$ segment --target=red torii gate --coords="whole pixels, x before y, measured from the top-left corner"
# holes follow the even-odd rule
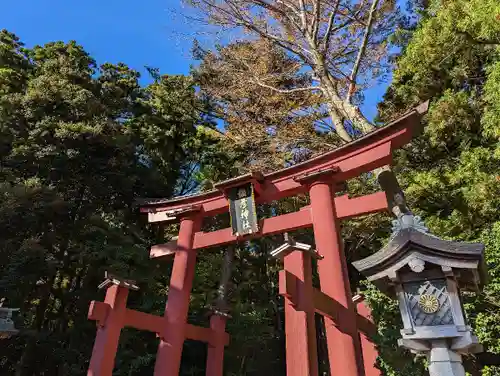
[[[198,250],[240,241],[242,237],[234,236],[232,227],[210,232],[201,231],[202,218],[228,212],[227,190],[252,182],[256,203],[264,203],[308,192],[311,204],[296,212],[259,220],[259,232],[244,236],[245,240],[313,226],[316,248],[321,256],[317,263],[321,289],[314,289],[312,283],[311,253],[294,251],[284,257],[284,269],[280,273],[280,292],[285,298],[285,315],[287,370],[287,376],[318,376],[315,321],[314,312],[324,315],[331,375],[348,376],[373,376],[381,374],[374,366],[377,355],[375,348],[369,339],[375,329],[369,318],[369,310],[358,296],[353,298],[350,290],[345,257],[339,230],[340,220],[387,210],[388,200],[385,191],[356,198],[334,195],[345,181],[391,163],[393,150],[409,142],[419,126],[420,119],[429,106],[426,102],[393,122],[351,143],[307,161],[267,175],[252,173],[217,184],[214,191],[167,200],[150,200],[141,207],[142,212],[148,213],[149,222],[181,221],[178,239],[169,243],[153,246],[150,253],[153,258],[175,255],[168,297],[164,317],[159,317],[126,309],[127,287],[117,281],[108,290],[104,303],[92,302],[88,318],[99,321],[99,328],[88,374],[94,376],[111,376],[121,328],[128,326],[156,332],[160,338],[154,376],[178,376],[184,340],[191,338],[209,343],[206,376],[222,376],[224,347],[230,341],[225,329],[227,316],[217,312],[210,318],[210,328],[195,327],[187,323],[188,308]]]

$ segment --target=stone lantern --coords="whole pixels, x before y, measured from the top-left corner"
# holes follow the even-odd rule
[[[7,308],[0,306],[0,339],[5,339],[9,338],[13,335],[17,335],[18,331],[15,327],[12,318],[12,313],[18,311],[18,309]]]
[[[466,376],[462,363],[462,355],[480,352],[482,348],[468,325],[461,302],[461,291],[479,291],[485,278],[485,269],[483,261],[484,244],[457,242],[444,240],[430,234],[418,217],[408,214],[393,222],[393,235],[387,245],[376,253],[364,259],[354,262],[353,265],[382,291],[398,299],[403,323],[402,338],[398,341],[399,345],[408,349],[414,353],[427,355],[429,362],[429,371],[431,376]]]

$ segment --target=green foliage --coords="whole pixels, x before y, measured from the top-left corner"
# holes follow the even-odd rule
[[[163,309],[168,267],[155,268],[148,256],[148,246],[159,236],[147,228],[132,205],[137,197],[169,197],[181,186],[192,187],[192,171],[185,168],[202,149],[205,141],[197,136],[195,127],[205,121],[195,106],[194,88],[189,78],[178,76],[161,76],[145,89],[138,84],[139,74],[121,63],[98,65],[77,42],[56,42],[26,50],[15,35],[6,31],[0,31],[0,224],[3,228],[0,243],[0,296],[6,297],[6,305],[21,308],[16,325],[22,330],[20,335],[1,342],[1,374],[36,375],[85,375],[95,334],[95,324],[86,319],[89,301],[103,298],[96,288],[107,269],[137,279],[142,294],[131,294],[130,305],[148,312],[160,313]],[[155,353],[156,339],[143,334],[124,333],[117,362],[120,366],[119,374],[128,375],[130,370],[151,370],[151,354]],[[146,340],[137,342],[138,336]]]
[[[0,242],[0,296],[6,297],[6,305],[22,308],[16,322],[22,334],[1,342],[0,370],[2,374],[33,375],[82,375],[86,373],[95,336],[95,324],[86,318],[89,301],[103,299],[97,287],[107,269],[136,280],[141,292],[129,294],[129,307],[162,316],[168,288],[170,264],[149,261],[148,247],[177,232],[175,226],[164,231],[148,227],[132,205],[137,197],[164,197],[189,193],[196,189],[212,189],[213,183],[239,173],[232,167],[240,156],[237,151],[229,154],[221,145],[220,135],[211,124],[207,104],[195,97],[194,82],[190,77],[160,75],[153,69],[153,82],[144,88],[138,84],[139,74],[121,63],[99,65],[76,43],[56,42],[26,50],[15,35],[4,31],[0,35],[0,154],[0,224],[2,231]],[[228,326],[233,338],[226,357],[226,372],[235,375],[257,375],[268,369],[275,375],[283,374],[283,322],[278,307],[276,282],[278,266],[266,257],[270,245],[264,242],[241,248],[236,255],[231,297],[234,318]],[[127,330],[121,334],[115,375],[152,375],[158,341],[154,334]],[[214,300],[222,263],[222,250],[200,253],[190,307],[189,322],[207,327],[207,308]],[[186,375],[204,374],[206,344],[187,341],[180,373]],[[221,223],[216,219],[206,225],[212,228]]]
[[[498,261],[500,257],[500,222],[496,222],[484,230],[481,239],[487,247],[486,260],[486,264],[488,268],[490,281],[485,287],[483,295],[472,305],[468,307],[471,311],[470,315],[474,315],[477,335],[483,344],[493,353],[500,354],[500,306],[499,302],[500,292],[500,269],[498,266]],[[483,308],[478,312],[472,311],[477,306]]]
[[[486,104],[485,112],[482,121],[485,136],[493,138],[500,139],[500,62],[498,61],[487,67],[487,81],[484,87],[484,100]],[[500,46],[497,49],[497,60],[500,53]],[[498,147],[496,153],[498,154],[500,149]]]
[[[483,293],[476,297],[468,296],[464,303],[470,323],[488,352],[466,362],[472,375],[498,375],[500,371],[497,365],[500,359],[498,326],[499,276],[498,231],[500,199],[500,164],[499,153],[500,139],[498,109],[500,101],[499,49],[500,24],[498,20],[500,6],[497,1],[449,0],[430,2],[420,23],[398,61],[393,82],[380,106],[380,116],[386,119],[404,111],[420,102],[431,99],[431,108],[425,120],[424,134],[397,155],[400,176],[406,186],[405,192],[415,211],[422,215],[433,233],[449,239],[483,241],[486,245],[486,258],[490,280]],[[390,325],[391,311],[385,308],[382,297],[374,297],[375,314],[382,327]],[[400,368],[396,365],[400,354],[387,352],[382,356],[384,364],[390,365],[389,374]],[[421,374],[415,370],[412,376]]]

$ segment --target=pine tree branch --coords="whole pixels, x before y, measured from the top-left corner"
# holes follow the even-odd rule
[[[276,0],[277,5],[278,4],[281,4],[288,8],[291,11],[297,16],[300,17],[300,13],[298,9],[292,4],[289,2],[285,0]]]
[[[358,10],[354,12],[354,11],[347,6],[345,6],[345,11],[341,14],[351,22],[355,22],[360,24],[366,28],[367,24],[363,20],[358,18],[361,12],[364,8],[366,1],[364,1],[358,8]]]
[[[309,59],[307,55],[311,55],[310,51],[301,46],[295,45],[295,46],[290,42],[280,37],[260,29],[253,24],[242,20],[239,26],[247,27],[250,30],[252,30],[262,37],[273,41],[281,47],[295,54],[300,57],[305,61],[308,61]],[[297,46],[298,48],[294,47]]]
[[[290,4],[288,1],[284,0],[276,0],[276,3],[281,4],[284,6],[294,14],[301,22],[302,24],[301,15],[301,14],[298,8],[296,8],[294,4]],[[294,22],[298,29],[304,32],[303,27],[302,25],[298,25],[298,24]]]
[[[466,37],[469,42],[478,44],[487,45],[491,45],[495,46],[500,44],[500,38],[496,40],[491,39],[491,40],[482,39],[478,39],[468,32],[466,31],[458,31],[457,29],[457,33]]]
[[[343,13],[343,15],[347,20],[338,25],[334,27],[336,15],[340,13],[339,12],[340,0],[337,0],[335,3],[334,8],[330,15],[326,31],[323,37],[322,43],[323,49],[326,52],[328,48],[330,41],[332,35],[344,28],[354,23],[358,23],[366,27],[365,23],[358,19],[358,17],[364,7],[366,0],[361,3],[358,10],[351,16],[346,12]],[[348,7],[347,11],[351,11]]]

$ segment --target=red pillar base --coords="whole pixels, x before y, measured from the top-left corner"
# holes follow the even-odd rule
[[[312,272],[311,255],[303,252],[295,251],[284,257],[284,269],[280,274],[280,294],[284,295],[285,303],[286,358],[287,372],[287,376],[318,376],[318,367],[314,304],[313,299]],[[291,290],[295,292],[298,298],[297,300],[290,294]],[[291,282],[295,286],[288,286]]]
[[[98,322],[98,330],[87,374],[89,376],[112,376],[121,329],[123,328],[125,319],[127,300],[129,289],[117,285],[113,285],[107,289],[104,304],[99,307],[107,311],[102,313],[103,320]],[[93,310],[93,306],[91,305],[89,315]]]
[[[381,371],[377,366],[378,352],[376,346],[366,333],[360,332],[360,344],[362,353],[364,372],[365,376],[381,376]],[[356,306],[358,314],[360,315],[370,322],[372,322],[371,311],[367,304],[363,301],[362,297]]]
[[[227,319],[227,316],[215,313],[210,319],[210,327],[215,334],[213,340],[209,343],[208,347],[206,371],[206,376],[223,376],[224,350],[226,342],[225,339],[225,331]]]

